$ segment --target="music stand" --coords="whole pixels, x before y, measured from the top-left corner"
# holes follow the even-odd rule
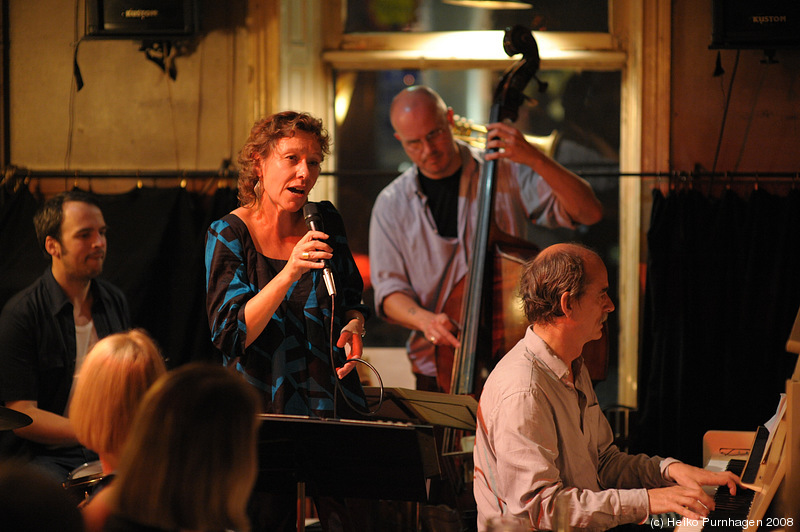
[[[260,466],[257,484],[259,490],[268,491],[285,486],[287,481],[308,484],[315,494],[379,500],[427,501],[427,479],[440,474],[433,428],[405,423],[340,420],[323,420],[300,416],[260,414],[261,424],[258,445]]]
[[[377,414],[381,419],[385,419],[437,426],[470,431],[476,431],[476,426],[478,402],[470,395],[451,394],[416,390],[401,388],[384,388],[384,401]],[[364,391],[370,408],[374,408],[378,403],[380,395],[380,387],[365,387]]]

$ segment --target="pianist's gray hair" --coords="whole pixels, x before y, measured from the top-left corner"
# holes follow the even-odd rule
[[[545,250],[526,263],[521,274],[520,291],[524,312],[529,323],[552,323],[556,318],[564,315],[561,305],[561,295],[568,292],[571,299],[577,300],[583,295],[588,281],[586,273],[585,260],[587,254],[597,255],[594,251],[581,244],[572,243],[567,245],[559,246],[553,250]]]

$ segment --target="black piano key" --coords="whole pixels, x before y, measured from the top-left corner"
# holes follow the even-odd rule
[[[720,523],[739,522],[744,521],[748,515],[755,495],[754,491],[737,486],[736,495],[731,495],[728,486],[721,486],[717,488],[714,498],[715,509],[708,514],[708,521],[702,530],[706,532],[741,532],[744,528],[732,526],[720,526]],[[726,470],[740,475],[746,464],[745,460],[732,459],[728,463]]]
[[[737,475],[741,475],[742,472],[747,462],[746,460],[738,459],[732,459],[727,462],[726,471],[730,471]]]

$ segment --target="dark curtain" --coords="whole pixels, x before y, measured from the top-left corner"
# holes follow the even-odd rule
[[[639,380],[639,422],[634,437],[636,451],[675,457],[695,465],[702,465],[702,436],[708,430],[754,430],[774,415],[786,380],[790,377],[798,356],[787,353],[784,347],[800,305],[800,191],[792,190],[781,196],[755,189],[746,199],[729,190],[719,197],[711,197],[694,190],[678,190],[665,197],[655,190],[648,240],[648,257]]]
[[[33,195],[25,188],[15,192],[11,187],[0,187],[0,309],[10,297],[27,286],[40,276],[49,262],[37,245],[33,221],[33,216],[38,204]]]
[[[181,188],[162,189],[141,188],[122,194],[98,196],[108,228],[108,251],[103,276],[123,290],[128,299],[134,325],[146,329],[160,344],[171,368],[193,360],[220,361],[219,355],[211,343],[204,302],[205,292],[204,242],[206,230],[211,222],[236,207],[236,190],[221,189],[212,197],[196,194]],[[0,195],[0,306],[43,273],[50,263],[38,248],[32,222],[34,212],[41,202],[25,186],[15,192],[4,188]]]

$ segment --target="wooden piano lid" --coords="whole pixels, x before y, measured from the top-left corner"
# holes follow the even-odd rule
[[[793,353],[800,354],[800,310],[799,308],[798,313],[793,326],[789,337],[786,344],[786,351]]]

